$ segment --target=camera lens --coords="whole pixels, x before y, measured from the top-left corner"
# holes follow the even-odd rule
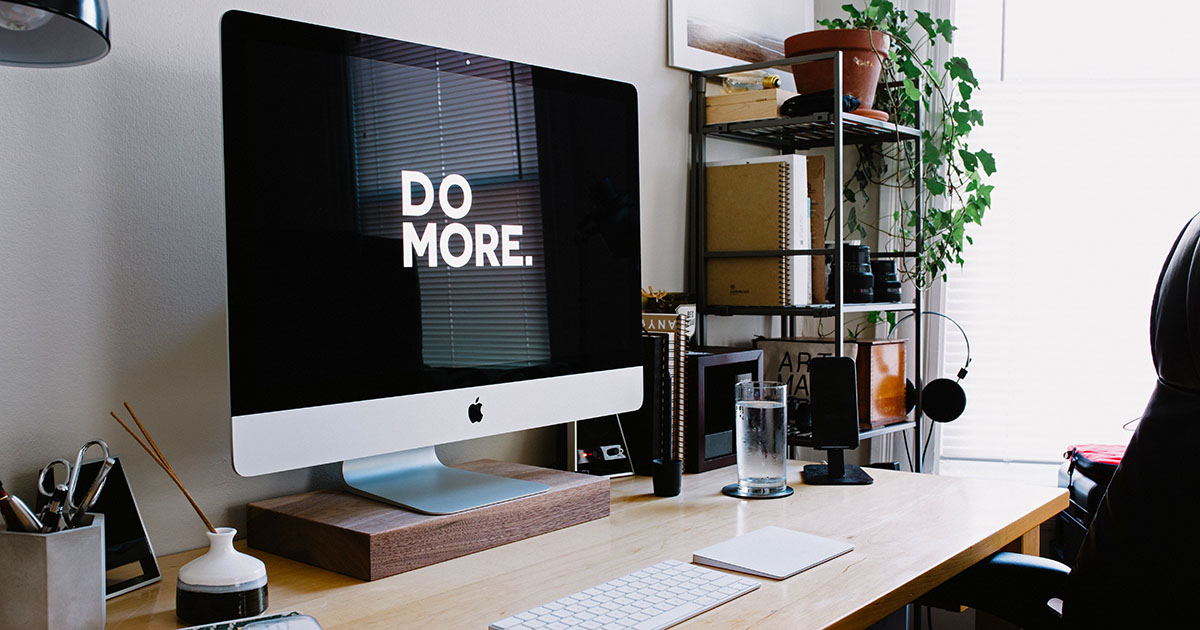
[[[855,241],[843,242],[843,259],[846,264],[846,273],[844,277],[844,303],[868,303],[874,301],[874,287],[875,279],[871,269],[870,256],[870,247]],[[827,284],[827,301],[834,302],[835,283],[834,279],[838,271],[837,266],[831,262],[829,280]],[[825,248],[833,248],[833,243],[827,243]],[[828,259],[832,261],[831,255]]]
[[[897,303],[901,301],[901,283],[898,277],[895,260],[877,260],[870,263],[874,278],[874,300],[880,302]]]

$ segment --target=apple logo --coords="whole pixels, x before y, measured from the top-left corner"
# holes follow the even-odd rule
[[[471,423],[477,423],[483,420],[482,404],[477,397],[473,404],[469,405],[468,412],[468,416]]]

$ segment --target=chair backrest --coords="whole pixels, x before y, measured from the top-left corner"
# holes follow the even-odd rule
[[[1108,628],[1113,627],[1181,627],[1195,617],[1196,572],[1200,569],[1200,546],[1194,536],[1197,492],[1200,487],[1200,469],[1195,454],[1200,448],[1200,217],[1191,218],[1176,241],[1160,275],[1151,313],[1151,345],[1158,381],[1132,439],[1092,523],[1069,580],[1063,618],[1070,627]],[[1083,392],[1079,395],[1100,395],[1096,392]]]

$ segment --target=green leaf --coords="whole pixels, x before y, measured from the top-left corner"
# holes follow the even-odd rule
[[[969,83],[974,87],[978,87],[978,83],[966,59],[962,57],[952,57],[945,65],[946,70],[948,71],[952,79],[965,81]]]
[[[967,133],[971,125],[968,113],[961,111],[954,111],[951,116],[955,123],[959,128],[958,133],[963,134]]]
[[[994,157],[988,151],[980,149],[975,155],[983,167],[986,174],[991,176],[995,171],[995,164]]]
[[[978,160],[976,155],[964,149],[960,149],[958,153],[965,168],[970,171],[974,171],[977,167]]]
[[[915,21],[927,34],[930,39],[934,39],[936,35],[934,22],[929,13],[917,10],[919,11],[915,11],[916,15]]]
[[[945,193],[946,189],[945,184],[936,178],[928,177],[923,179],[925,186],[930,193],[936,196],[939,196]]]
[[[921,92],[916,88],[911,79],[905,78],[903,83],[905,94],[909,101],[914,102],[920,102],[921,98]]]
[[[959,82],[958,87],[961,95],[964,101],[970,100],[972,94],[973,88],[969,83],[965,82]]]
[[[948,19],[938,19],[936,29],[937,33],[942,35],[948,43],[953,43],[953,31],[958,30]]]

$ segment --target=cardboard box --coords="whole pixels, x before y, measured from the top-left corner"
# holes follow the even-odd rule
[[[755,90],[710,96],[706,97],[705,107],[706,113],[706,124],[711,124],[773,118],[779,117],[779,106],[797,93],[775,88],[771,89]]]
[[[864,430],[905,421],[907,417],[905,398],[905,351],[906,339],[844,341],[847,355],[855,358],[860,430]],[[834,342],[830,339],[806,338],[785,338],[781,339],[755,339],[754,346],[764,351],[764,380],[778,380],[788,385],[788,395],[807,401],[811,400],[808,363],[813,357],[834,356]]]

